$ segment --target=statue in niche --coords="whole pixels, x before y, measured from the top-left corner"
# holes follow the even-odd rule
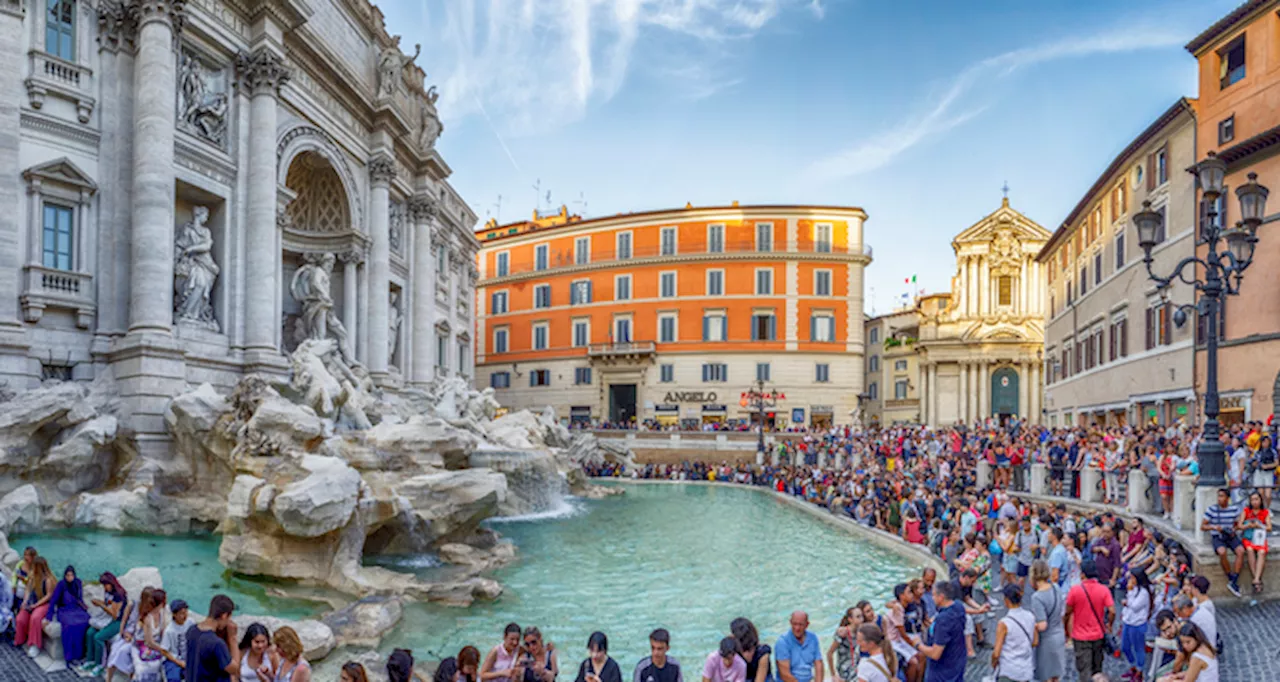
[[[436,142],[443,130],[443,126],[437,115],[432,109],[425,105],[421,107],[421,131],[419,141],[420,149],[425,152],[433,149]],[[429,96],[429,101],[432,101]],[[434,85],[432,89],[434,92]]]
[[[391,291],[389,300],[388,315],[388,362],[394,364],[395,354],[399,339],[399,332],[402,322],[403,316],[399,308],[400,295],[400,291]]]
[[[398,203],[392,203],[389,212],[389,226],[388,235],[389,245],[392,252],[398,254],[402,254],[403,225],[405,217],[405,205]]]
[[[304,265],[297,270],[290,284],[290,293],[302,308],[299,335],[304,339],[322,340],[330,337],[337,339],[339,352],[348,363],[353,362],[345,327],[333,311],[334,303],[330,293],[331,283],[330,275],[336,260],[333,253],[325,253],[321,255],[310,254],[306,256]]]
[[[416,60],[420,53],[421,48],[420,44],[415,44],[415,53],[411,58],[401,54],[398,44],[382,50],[377,66],[378,84],[378,97],[392,97],[400,91],[402,84],[402,73],[405,66]]]
[[[213,239],[211,231],[206,225],[209,215],[208,207],[196,206],[191,219],[180,227],[175,238],[174,249],[174,267],[175,319],[179,321],[190,321],[214,330],[218,328],[210,298],[214,284],[220,271],[212,256]]]
[[[220,76],[210,72],[200,60],[190,53],[184,52],[182,58],[177,118],[181,128],[221,146],[225,146],[226,139],[228,99],[226,92],[222,88],[212,87]]]

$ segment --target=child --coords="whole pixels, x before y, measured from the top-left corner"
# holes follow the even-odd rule
[[[187,648],[187,634],[188,626],[187,621],[189,613],[188,604],[179,598],[171,603],[171,609],[173,622],[171,626],[165,629],[161,642],[161,652],[164,656],[163,669],[166,682],[182,682],[185,666],[185,659]]]

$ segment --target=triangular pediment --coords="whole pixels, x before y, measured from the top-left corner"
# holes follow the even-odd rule
[[[49,182],[72,186],[92,193],[96,191],[97,185],[87,174],[66,157],[33,166],[24,171],[24,178],[29,182],[37,178],[43,182]]]
[[[1047,242],[1051,236],[1050,232],[1023,214],[1011,208],[1006,201],[1001,207],[964,230],[953,239],[953,247],[966,243],[982,242],[990,242],[996,234],[1008,230],[1021,242]]]

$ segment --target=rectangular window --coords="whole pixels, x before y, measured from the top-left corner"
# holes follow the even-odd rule
[[[575,368],[574,377],[574,381],[575,385],[590,385],[592,382],[592,368],[588,367],[580,367]]]
[[[1117,236],[1115,242],[1115,267],[1116,271],[1122,269],[1126,261],[1125,246],[1125,236],[1123,232]]]
[[[817,363],[815,366],[815,383],[826,383],[830,381],[830,377],[829,364],[825,363]]]
[[[493,353],[505,353],[508,349],[508,329],[504,328],[499,328],[494,331],[493,342]]]
[[[727,341],[727,319],[723,313],[706,313],[703,319],[703,341]]]
[[[496,372],[490,375],[490,387],[497,389],[504,389],[510,387],[510,372]]]
[[[724,270],[708,270],[706,276],[706,295],[711,296],[719,296],[724,294]]]
[[[831,296],[831,286],[832,272],[829,270],[815,270],[815,276],[814,293],[818,296]]]
[[[549,345],[549,328],[546,323],[533,325],[532,330],[533,336],[532,341],[534,350],[546,350]]]
[[[535,247],[535,270],[546,270],[549,266],[549,245],[545,244],[540,244]]]
[[[703,382],[723,382],[727,381],[727,364],[721,363],[706,363],[702,365],[702,378]]]
[[[530,371],[530,387],[544,387],[550,385],[550,372],[546,369],[539,369]]]
[[[43,207],[43,236],[42,263],[44,267],[62,270],[73,270],[72,252],[73,248],[73,211],[68,207],[46,203]]]
[[[810,319],[811,341],[818,342],[835,342],[834,318],[829,314],[813,314]]]
[[[1159,342],[1160,345],[1168,345],[1172,343],[1172,303],[1165,303],[1158,308]]]
[[[770,375],[771,371],[771,367],[769,363],[756,363],[756,381],[771,381]]]
[[[632,339],[631,322],[631,318],[627,317],[622,317],[614,319],[614,342],[619,343],[629,343]]]
[[[998,305],[1003,307],[1012,306],[1012,298],[1013,292],[1012,285],[1013,277],[1006,275],[998,277]]]
[[[619,275],[615,277],[615,300],[620,301],[631,300],[631,275]]]
[[[75,0],[47,0],[46,35],[45,52],[67,61],[74,61],[75,57],[74,45],[75,41]]]
[[[752,340],[766,340],[770,341],[775,340],[776,320],[775,316],[771,313],[757,313],[752,316]]]
[[[590,330],[589,321],[585,320],[575,320],[573,323],[573,346],[579,348],[588,346],[590,342]]]
[[[457,353],[458,361],[457,370],[459,374],[465,374],[468,366],[468,358],[469,344],[464,341],[459,341],[457,349]]]
[[[676,272],[664,272],[660,273],[660,296],[663,298],[674,298],[677,294],[677,283]]]
[[[773,225],[770,223],[758,223],[755,225],[756,243],[756,250],[759,252],[768,252],[773,250]]]
[[[588,304],[592,302],[592,282],[589,280],[578,280],[571,283],[571,297],[570,304],[575,305]]]
[[[814,230],[814,247],[816,252],[823,253],[827,253],[831,252],[832,246],[832,226],[829,224],[816,224]]]
[[[660,233],[660,253],[665,256],[670,255],[675,255],[678,249],[677,240],[677,227],[662,227]]]
[[[770,295],[773,293],[772,280],[773,269],[758,269],[756,272],[756,280],[755,293],[758,295]]]
[[[1119,337],[1119,353],[1120,357],[1127,357],[1128,353],[1128,348],[1127,317],[1118,323]]]
[[[548,284],[541,284],[534,287],[534,305],[535,309],[543,309],[551,307],[551,286]]]
[[[632,257],[632,232],[619,232],[616,236],[616,254],[618,259],[628,259]]]
[[[504,291],[494,292],[491,296],[491,304],[490,315],[504,314],[508,312],[508,292]]]
[[[443,372],[447,372],[448,366],[448,349],[449,341],[447,336],[438,335],[436,347],[436,362],[437,368]]]
[[[677,339],[677,318],[673,315],[663,315],[659,317],[659,341],[663,343],[674,343]]]
[[[894,396],[895,400],[906,400],[908,395],[908,380],[896,380],[894,386]]]
[[[1079,295],[1082,297],[1088,292],[1088,271],[1087,266],[1080,268],[1079,287]]]
[[[497,253],[496,258],[496,276],[501,277],[509,275],[510,257],[509,252],[504,252]]]
[[[712,224],[707,227],[707,251],[710,253],[720,253],[724,251],[724,225],[720,224]]]
[[[1101,284],[1103,272],[1103,258],[1102,253],[1100,250],[1095,254],[1094,263],[1094,284],[1099,285]]]
[[[1162,185],[1168,181],[1168,168],[1167,147],[1160,149],[1156,154],[1157,185]]]
[[[574,260],[575,264],[580,265],[588,264],[590,261],[590,237],[580,237],[575,240]]]
[[[672,383],[674,380],[674,365],[670,364],[662,364],[660,367],[660,383]]]
[[[1218,144],[1221,145],[1231,142],[1234,138],[1234,115],[1233,115],[1219,122],[1218,127]]]
[[[1145,311],[1145,350],[1152,350],[1157,344],[1157,315],[1155,307],[1148,307]]]
[[[1220,88],[1224,89],[1244,78],[1246,74],[1246,49],[1245,35],[1240,36],[1218,52],[1220,62],[1219,66]]]
[[[880,332],[879,328],[871,328],[869,335],[869,340],[870,344],[878,344],[880,339]]]
[[[894,371],[906,371],[908,368],[908,362],[905,360],[897,360],[894,364]]]

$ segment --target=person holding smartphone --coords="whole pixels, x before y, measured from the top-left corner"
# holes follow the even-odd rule
[[[512,668],[511,680],[522,682],[553,682],[558,674],[558,656],[551,647],[544,645],[542,634],[536,626],[529,626],[524,630],[521,647],[517,656],[517,664]]]
[[[622,682],[620,669],[616,662],[608,655],[608,639],[604,633],[598,631],[591,634],[587,643],[588,656],[581,664],[575,682]]]

